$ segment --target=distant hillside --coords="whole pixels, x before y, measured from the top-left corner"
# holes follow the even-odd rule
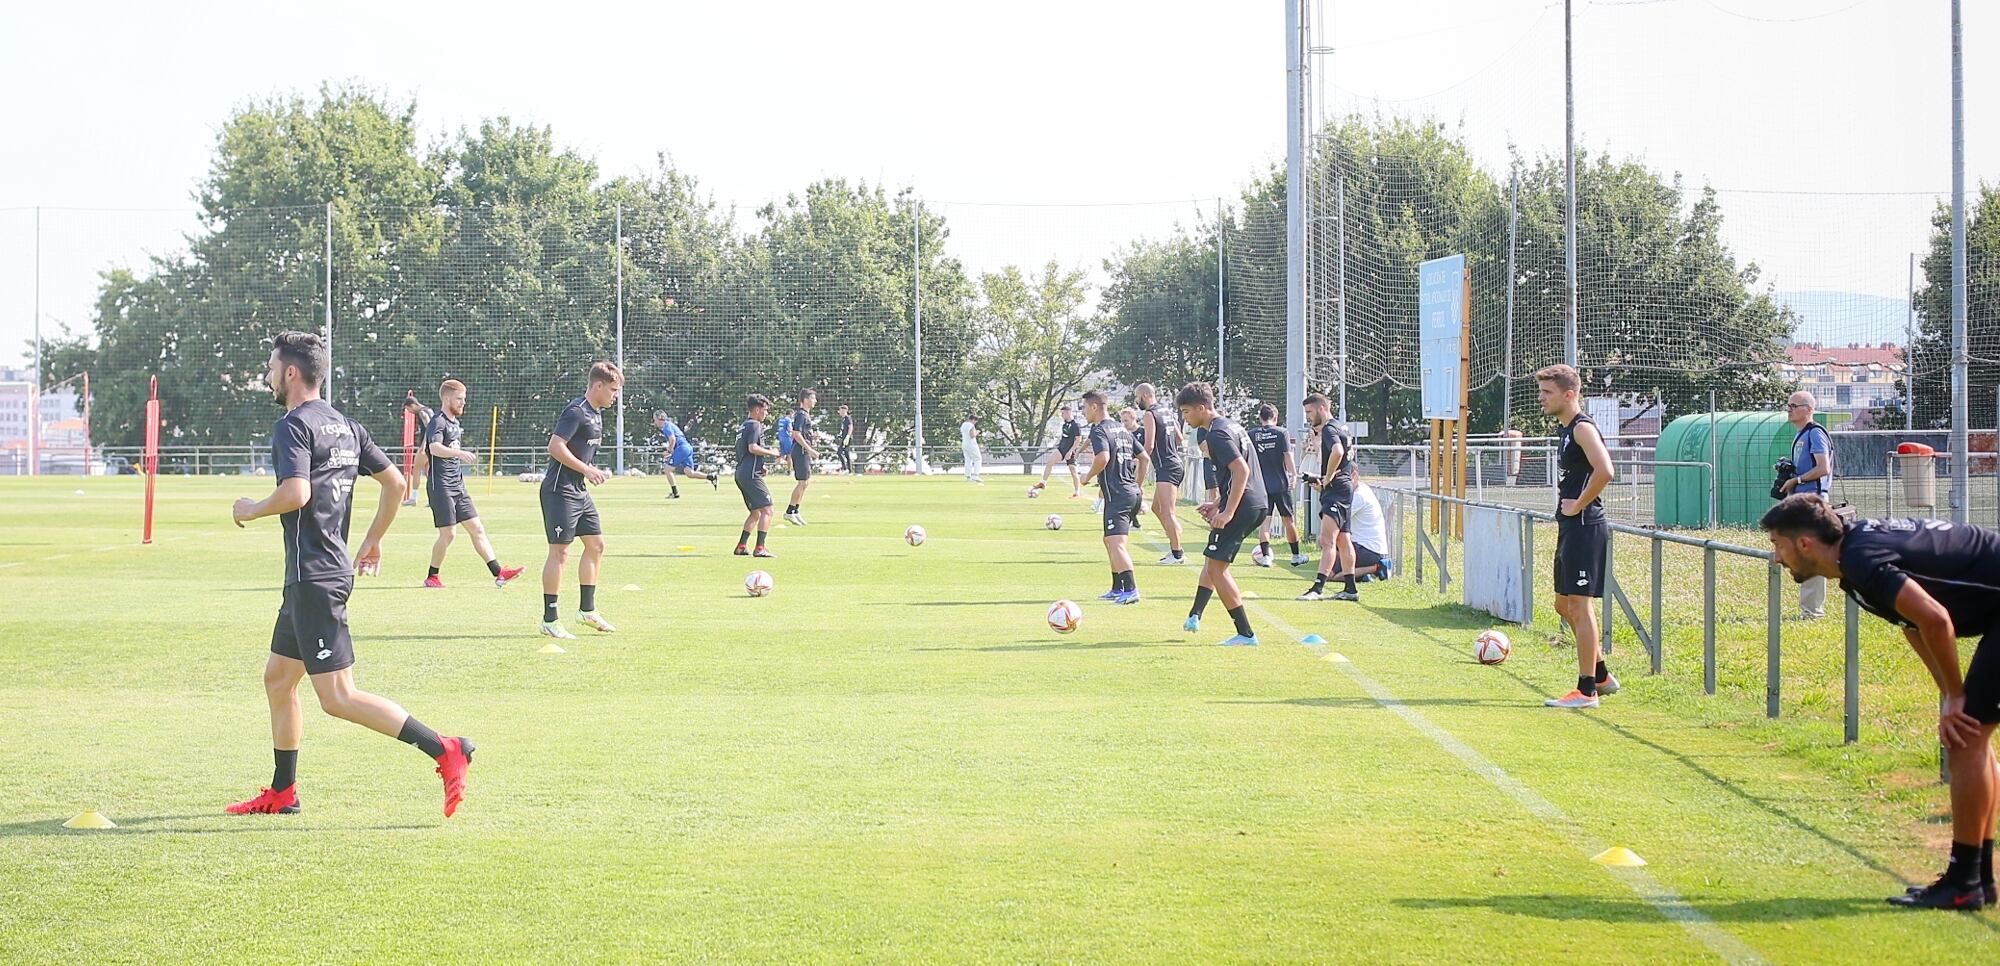
[[[1793,337],[1795,341],[1834,344],[1890,342],[1900,344],[1906,339],[1906,304],[1902,298],[1843,291],[1774,292],[1773,299],[1789,308],[1801,318]]]

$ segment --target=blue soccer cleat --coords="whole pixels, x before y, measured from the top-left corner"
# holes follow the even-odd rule
[[[1142,599],[1140,593],[1135,590],[1129,590],[1121,593],[1114,598],[1112,602],[1118,605],[1129,605],[1138,603]]]
[[[1185,620],[1183,626],[1184,631],[1191,633],[1199,632],[1201,618],[1197,615],[1190,615]]]
[[[1115,601],[1123,592],[1122,590],[1114,589],[1100,595],[1095,599],[1106,601]]]
[[[1235,635],[1221,642],[1219,646],[1258,646],[1258,639],[1254,636]]]

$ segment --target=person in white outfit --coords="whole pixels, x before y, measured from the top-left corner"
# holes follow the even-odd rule
[[[981,476],[982,463],[978,440],[978,430],[975,420],[969,414],[961,424],[960,428],[965,477],[968,482],[983,483]]]

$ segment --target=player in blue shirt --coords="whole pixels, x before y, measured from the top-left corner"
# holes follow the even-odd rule
[[[693,446],[683,431],[664,411],[654,411],[653,416],[654,425],[660,434],[662,447],[665,451],[665,471],[670,488],[668,499],[680,499],[677,485],[677,474],[705,478],[713,488],[719,488],[718,474],[711,472],[704,474],[698,470]]]

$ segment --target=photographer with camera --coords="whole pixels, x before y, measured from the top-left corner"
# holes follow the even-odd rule
[[[1781,460],[1775,467],[1779,477],[1772,490],[1773,500],[1781,500],[1793,494],[1811,494],[1823,502],[1830,502],[1833,462],[1831,441],[1827,430],[1813,419],[1816,401],[1811,392],[1799,391],[1791,394],[1786,405],[1788,420],[1797,431],[1790,460]],[[1827,583],[1824,577],[1813,577],[1801,583],[1799,597],[1801,617],[1813,621],[1824,617]]]

